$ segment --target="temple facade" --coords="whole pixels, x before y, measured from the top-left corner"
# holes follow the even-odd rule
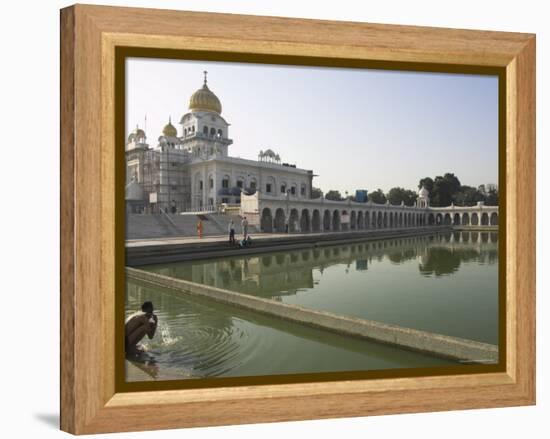
[[[149,145],[145,131],[138,126],[129,134],[126,145],[127,174],[126,201],[128,213],[203,213],[223,211],[225,207],[234,207],[235,211],[263,232],[321,232],[375,228],[379,229],[441,225],[466,226],[498,226],[498,206],[485,206],[481,201],[475,206],[430,207],[429,191],[420,187],[415,205],[411,206],[373,203],[369,201],[335,201],[312,195],[314,172],[282,162],[280,156],[271,149],[260,151],[256,159],[246,159],[230,156],[230,149],[233,142],[229,135],[230,125],[222,115],[222,106],[218,97],[209,89],[205,72],[203,85],[191,95],[187,111],[179,121],[179,132],[169,119],[153,147]]]
[[[311,198],[313,172],[287,163],[282,163],[278,154],[271,150],[261,151],[256,159],[245,159],[231,156],[229,149],[233,142],[229,135],[229,124],[222,115],[222,106],[220,100],[208,87],[205,71],[204,84],[190,97],[188,110],[180,119],[180,131],[175,127],[170,118],[154,146],[149,145],[145,131],[138,126],[129,134],[126,145],[127,179],[126,194],[127,208],[130,213],[157,212],[161,210],[172,213],[217,211],[220,205],[240,205],[242,194],[252,194],[260,190],[265,196],[277,197],[282,195],[296,201]]]

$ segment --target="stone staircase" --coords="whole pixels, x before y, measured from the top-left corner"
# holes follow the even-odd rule
[[[233,220],[237,236],[242,233],[241,224],[241,217],[238,215],[216,214],[183,215],[175,214],[166,214],[127,214],[126,219],[126,239],[138,239],[197,236],[197,224],[200,218],[202,220],[204,236],[221,235],[227,235],[230,221]],[[258,229],[253,226],[249,226],[249,233],[254,234],[258,233]]]

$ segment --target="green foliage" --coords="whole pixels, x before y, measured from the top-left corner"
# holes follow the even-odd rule
[[[459,192],[455,194],[453,199],[455,204],[461,206],[471,206],[475,205],[479,201],[484,201],[484,195],[477,189],[473,187],[469,186],[462,186]]]
[[[499,195],[497,190],[493,188],[489,190],[486,194],[485,199],[485,204],[491,206],[498,206],[499,204]]]
[[[344,199],[339,191],[335,190],[330,190],[325,194],[325,198],[328,200],[339,201],[343,201]]]
[[[369,201],[379,204],[384,204],[388,201],[385,195],[381,189],[380,188],[375,191],[369,193],[368,196]]]
[[[436,207],[445,207],[449,206],[453,203],[458,206],[472,206],[482,201],[489,206],[498,206],[499,202],[499,195],[498,190],[492,185],[487,186],[481,185],[477,188],[461,184],[459,178],[452,173],[446,173],[442,176],[437,176],[434,178],[426,177],[419,180],[418,189],[424,187],[429,191],[430,205]],[[407,206],[414,206],[417,199],[417,192],[400,187],[392,187],[386,195],[380,188],[372,192],[368,193],[368,200],[373,203],[380,204],[385,204],[388,202],[393,205],[401,205],[402,201]],[[355,197],[346,193],[344,197],[338,190],[329,190],[325,195],[326,200],[341,201],[347,200],[356,201]],[[312,198],[317,198],[322,197],[323,193],[319,188],[312,187]]]
[[[494,188],[486,190],[485,185],[481,185],[477,188],[461,184],[458,178],[453,173],[447,173],[442,176],[437,176],[433,179],[429,177],[425,177],[419,181],[419,189],[423,186],[430,192],[430,205],[437,207],[444,207],[448,206],[452,203],[459,206],[472,206],[481,201],[488,205],[497,206],[499,201],[498,190]]]
[[[395,187],[390,190],[386,196],[387,200],[389,200],[390,204],[395,205],[399,205],[403,202],[406,206],[413,206],[416,200],[417,196],[416,192],[399,187]]]
[[[433,190],[434,183],[433,179],[429,177],[425,177],[419,181],[418,189],[420,189],[423,187],[425,187],[428,191],[431,194]]]
[[[460,191],[461,185],[457,177],[451,173],[446,173],[443,177],[437,176],[434,180],[432,192],[430,192],[430,202],[432,206],[440,207],[449,206],[453,201],[453,196]]]
[[[317,199],[322,197],[323,195],[323,193],[321,189],[314,187],[312,187],[311,194],[311,198],[313,199]]]

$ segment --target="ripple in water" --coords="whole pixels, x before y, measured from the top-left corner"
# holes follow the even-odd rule
[[[182,369],[195,377],[205,377],[226,375],[234,369],[239,367],[254,351],[260,340],[250,331],[247,325],[233,325],[234,318],[222,314],[217,310],[195,301],[191,302],[179,297],[169,297],[173,294],[159,293],[141,286],[128,284],[127,314],[130,314],[140,307],[145,297],[154,302],[159,321],[159,328],[153,340],[142,339],[143,348],[152,356],[161,368]],[[175,309],[179,310],[177,314],[170,311]],[[173,305],[176,300],[177,306]]]

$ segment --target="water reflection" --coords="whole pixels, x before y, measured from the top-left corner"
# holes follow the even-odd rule
[[[146,300],[153,300],[159,319],[159,328],[153,340],[143,339],[149,363],[134,362],[134,367],[144,372],[139,374],[128,368],[127,381],[185,379],[224,376],[242,376],[321,372],[416,367],[426,367],[453,364],[452,362],[384,345],[344,336],[243,310],[226,306],[166,289],[141,284],[135,281],[127,281],[126,313],[130,314]]]
[[[159,328],[155,337],[151,340],[146,339],[142,341],[147,355],[154,359],[156,364],[164,364],[162,371],[164,376],[171,375],[175,378],[217,376],[225,375],[230,369],[238,366],[239,345],[235,341],[244,336],[242,329],[234,325],[230,314],[221,312],[202,302],[181,296],[169,290],[163,290],[161,295],[158,288],[153,289],[135,282],[128,282],[127,289],[126,314],[131,314],[146,300],[153,300],[159,320]],[[159,378],[159,370],[150,371],[141,368],[153,378]],[[178,365],[176,370],[167,369],[166,365]],[[135,362],[136,367],[141,367],[139,362]],[[246,357],[239,360],[244,361]]]
[[[373,241],[252,255],[142,267],[162,274],[292,304],[414,328],[496,344],[498,340],[498,234],[493,232],[449,232],[422,236]]]
[[[321,248],[317,247],[294,251],[276,252],[270,254],[223,258],[190,263],[179,263],[147,267],[147,269],[169,276],[217,287],[278,299],[284,295],[291,295],[304,288],[313,288],[315,281],[313,273],[316,269],[321,273],[331,266],[345,264],[347,274],[352,266],[357,271],[367,271],[371,264],[387,260],[393,264],[401,265],[408,261],[418,261],[418,274],[425,276],[440,276],[451,275],[459,270],[462,263],[473,262],[492,265],[498,263],[498,234],[494,232],[451,232],[442,234],[349,244]]]

